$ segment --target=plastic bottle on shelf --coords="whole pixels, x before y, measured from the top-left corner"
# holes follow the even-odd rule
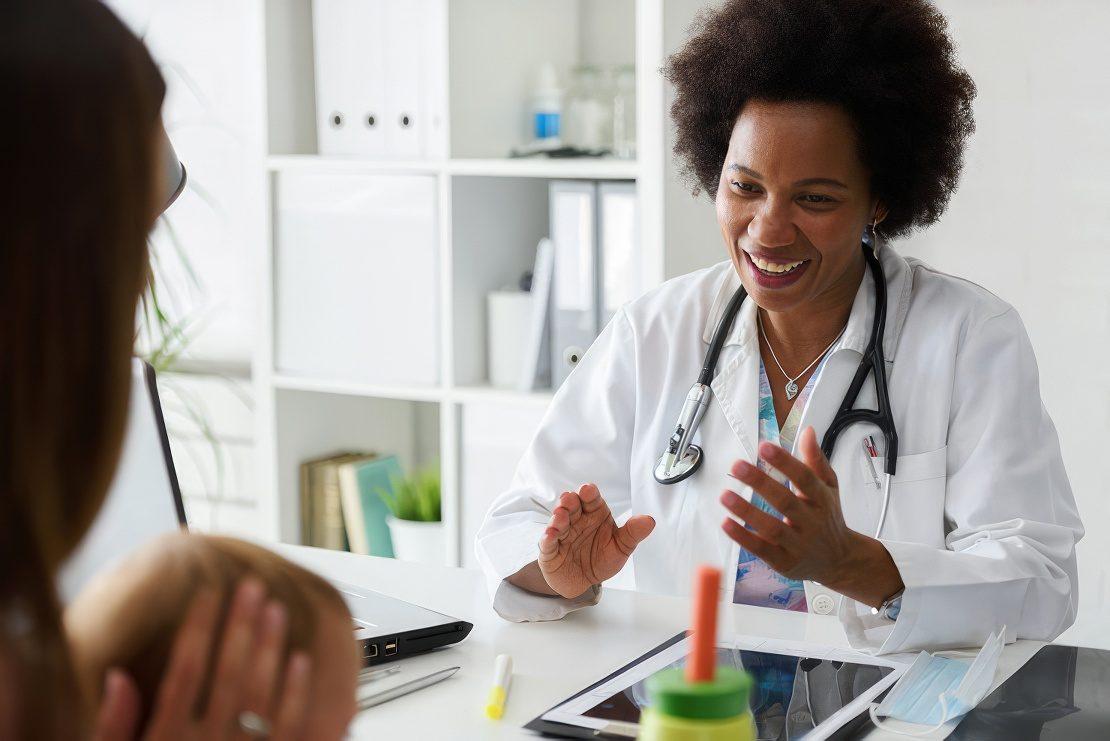
[[[716,637],[717,597],[721,574],[719,569],[708,566],[700,566],[695,577],[693,633],[690,637],[690,650],[686,667],[664,670],[647,679],[649,705],[641,712],[639,741],[754,741],[756,731],[749,704],[752,678],[745,672],[729,667],[716,667]]]
[[[557,72],[554,65],[548,62],[543,64],[539,69],[536,88],[533,93],[531,109],[534,144],[553,147],[560,146],[563,90],[559,87]]]

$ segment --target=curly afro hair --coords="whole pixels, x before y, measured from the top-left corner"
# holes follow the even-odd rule
[[[938,220],[958,182],[966,139],[974,130],[972,103],[976,91],[973,80],[958,63],[943,15],[927,0],[728,0],[719,8],[702,11],[685,46],[669,59],[663,74],[677,89],[671,113],[677,129],[675,152],[696,196],[702,187],[715,197],[734,122],[748,99],[840,104],[854,121],[858,134],[861,159],[870,172],[872,189],[889,210],[881,229],[889,237],[901,236]]]

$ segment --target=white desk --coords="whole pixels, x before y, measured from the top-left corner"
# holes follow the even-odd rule
[[[306,547],[279,546],[281,554],[325,576],[388,594],[473,623],[473,632],[461,644],[401,661],[401,678],[412,679],[449,666],[462,667],[453,678],[361,713],[351,728],[352,739],[402,739],[406,741],[429,739],[516,739],[537,737],[520,727],[554,705],[686,628],[689,618],[689,604],[683,599],[612,589],[604,590],[600,604],[555,622],[518,624],[503,621],[490,607],[483,579],[479,571],[442,567],[434,567]],[[734,605],[721,614],[721,630],[789,640],[805,640],[826,645],[848,646],[837,618],[784,612]],[[484,718],[484,707],[495,659],[500,652],[513,656],[514,674],[504,719],[498,722]],[[1005,648],[996,683],[1001,683],[1043,644],[1024,641]],[[906,738],[902,736],[873,733],[871,738]]]

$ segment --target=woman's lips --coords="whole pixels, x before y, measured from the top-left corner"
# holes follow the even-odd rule
[[[772,289],[779,289],[787,287],[797,282],[809,267],[811,260],[805,260],[791,270],[784,272],[772,272],[761,268],[755,264],[751,255],[746,251],[741,250],[749,273],[756,282],[762,287]],[[776,264],[792,264],[790,262]]]

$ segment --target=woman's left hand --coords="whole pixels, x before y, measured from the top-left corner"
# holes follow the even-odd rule
[[[813,428],[809,427],[801,432],[799,446],[803,460],[799,460],[780,447],[767,443],[760,445],[759,456],[793,483],[793,492],[747,461],[736,461],[731,472],[736,479],[748,485],[784,516],[782,520],[761,510],[732,491],[724,491],[721,503],[734,515],[748,525],[750,529],[728,517],[721,526],[729,537],[760,558],[782,575],[792,579],[816,581],[861,602],[876,606],[903,587],[901,577],[887,550],[880,542],[848,528],[843,517],[836,474],[820,449]]]

